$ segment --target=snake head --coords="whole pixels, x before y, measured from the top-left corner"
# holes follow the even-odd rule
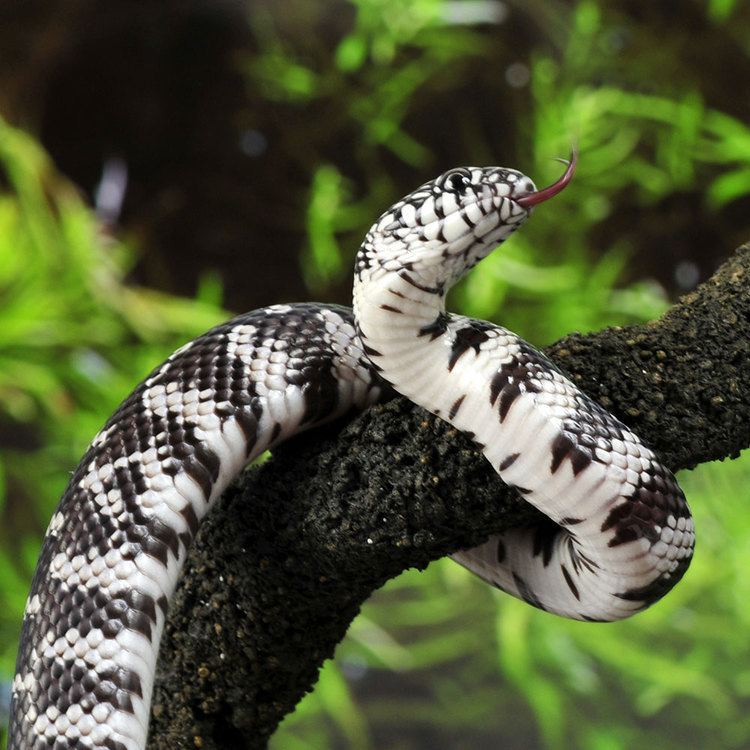
[[[546,188],[538,190],[531,179],[517,170],[499,167],[461,167],[452,169],[424,184],[395,204],[379,218],[368,234],[358,256],[357,271],[359,276],[369,269],[395,271],[406,268],[415,271],[431,281],[450,285],[503,241],[523,223],[535,206],[549,199],[564,189],[571,180],[576,166],[576,155],[574,151],[562,177]]]

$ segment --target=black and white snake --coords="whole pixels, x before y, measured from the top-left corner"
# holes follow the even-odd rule
[[[417,189],[382,215],[367,234],[355,261],[354,310],[319,304],[277,305],[237,317],[183,346],[134,390],[95,438],[74,475],[49,526],[27,603],[13,688],[8,750],[139,750],[145,747],[156,658],[169,601],[188,549],[205,514],[234,477],[260,453],[300,431],[377,402],[391,387],[471,436],[500,476],[554,522],[504,533],[473,549],[457,552],[453,558],[494,585],[547,611],[582,620],[616,620],[643,609],[666,593],[684,574],[694,549],[693,523],[685,499],[671,474],[628,428],[584,395],[544,356],[504,327],[445,313],[445,294],[454,283],[521,225],[535,205],[558,193],[572,178],[574,158],[561,179],[542,191],[517,170],[494,168],[456,168]]]

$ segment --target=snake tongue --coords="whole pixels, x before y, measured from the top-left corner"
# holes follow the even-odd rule
[[[551,198],[564,189],[572,179],[577,163],[577,151],[573,149],[569,160],[561,160],[568,165],[565,172],[556,182],[545,188],[516,199],[515,202],[525,208],[529,208],[539,203],[541,203]]]

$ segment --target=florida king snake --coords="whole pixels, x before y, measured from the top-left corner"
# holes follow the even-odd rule
[[[240,316],[183,346],[136,388],[97,435],[73,476],[48,529],[26,608],[12,694],[9,750],[139,750],[145,747],[156,658],[169,601],[188,548],[205,513],[243,467],[267,448],[354,408],[363,409],[383,396],[385,384],[472,436],[499,475],[556,524],[507,532],[452,557],[491,584],[544,610],[582,620],[616,620],[643,609],[665,594],[685,573],[694,545],[693,523],[684,497],[671,474],[629,429],[579,391],[551,362],[512,332],[492,324],[445,313],[445,293],[463,275],[522,224],[534,206],[559,192],[573,176],[575,156],[561,179],[539,192],[524,174],[505,168],[457,168],[427,183],[387,210],[369,230],[355,260],[354,310],[319,304],[276,305]]]

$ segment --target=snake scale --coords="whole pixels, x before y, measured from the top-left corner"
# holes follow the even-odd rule
[[[319,304],[276,305],[237,317],[183,346],[134,390],[96,436],[72,478],[47,531],[25,612],[12,696],[9,750],[141,750],[145,748],[156,659],[167,610],[179,572],[202,518],[234,477],[259,454],[298,432],[378,401],[393,389],[470,435],[502,479],[549,518],[545,523],[496,535],[477,548],[456,552],[454,559],[497,587],[544,610],[580,620],[612,621],[642,610],[666,593],[684,574],[692,555],[695,534],[688,506],[672,475],[628,428],[578,390],[549,360],[513,333],[494,324],[445,313],[447,289],[521,225],[535,206],[561,191],[573,177],[575,155],[560,180],[540,191],[520,171],[496,167],[454,169],[423,185],[387,210],[370,229],[356,257],[353,309]]]

